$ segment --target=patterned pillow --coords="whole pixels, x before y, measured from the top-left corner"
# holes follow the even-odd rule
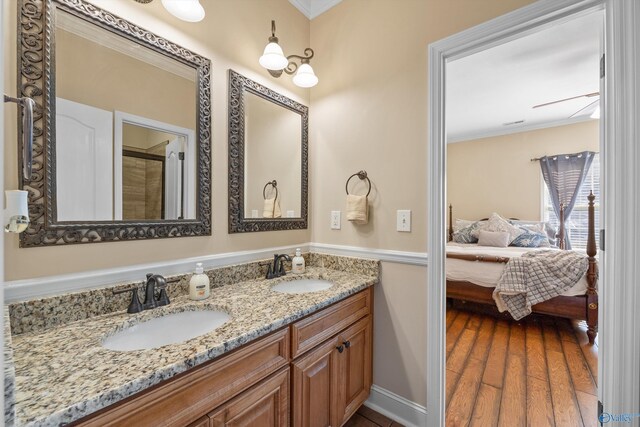
[[[529,229],[532,227],[535,227],[546,234],[548,238],[548,242],[540,247],[556,247],[556,238],[557,230],[549,222],[537,221],[510,220],[509,221],[511,224],[519,227],[523,227]]]
[[[477,221],[472,223],[472,224],[457,231],[453,235],[453,241],[457,243],[478,243],[478,234],[474,234],[486,221]]]
[[[505,219],[496,213],[492,213],[487,224],[486,231],[495,231],[506,232],[510,235],[509,244],[520,235],[525,231],[518,227],[511,224]]]
[[[511,242],[510,246],[530,248],[549,247],[549,243],[547,235],[543,232],[530,229],[531,228],[519,227],[523,232],[518,236]]]

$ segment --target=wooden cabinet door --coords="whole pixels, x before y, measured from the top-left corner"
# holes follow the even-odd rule
[[[211,427],[288,427],[289,423],[289,368],[287,367],[241,394],[209,414]]]
[[[340,345],[337,337],[321,345],[304,356],[292,363],[292,393],[291,398],[294,427],[326,427],[331,426],[336,427],[341,424],[342,414],[338,408],[339,404],[337,379],[340,374],[339,358],[341,354],[335,349]]]
[[[339,386],[339,397],[340,425],[348,420],[368,397],[372,383],[372,325],[371,316],[367,316],[340,334],[341,344],[345,347],[339,358],[341,376],[338,380]]]

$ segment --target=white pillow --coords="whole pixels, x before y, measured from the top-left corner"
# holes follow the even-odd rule
[[[490,231],[482,230],[479,232],[479,236],[478,245],[481,246],[503,247],[507,247],[510,241],[510,236],[508,232],[494,231]]]
[[[487,226],[485,229],[487,231],[492,231],[507,232],[509,235],[509,244],[517,237],[525,231],[511,224],[505,219],[496,213],[492,213],[488,221]]]
[[[476,221],[460,219],[456,219],[455,223],[453,227],[454,232],[460,231],[461,230],[471,225]]]

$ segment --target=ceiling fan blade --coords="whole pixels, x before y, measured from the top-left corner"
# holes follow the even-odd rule
[[[589,93],[572,97],[567,98],[554,101],[537,105],[532,107],[533,109],[551,105],[567,101],[584,97],[589,97],[598,96],[600,92],[592,92],[594,93]]]
[[[568,118],[572,118],[577,116],[580,115],[591,115],[596,108],[599,104],[599,98],[598,100],[594,101],[586,106],[577,111]],[[585,114],[580,114],[583,113]]]

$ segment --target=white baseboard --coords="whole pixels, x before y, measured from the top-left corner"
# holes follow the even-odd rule
[[[422,427],[426,426],[426,408],[423,406],[409,400],[374,384],[372,386],[369,398],[364,405],[389,418],[408,427]]]
[[[155,263],[141,264],[130,266],[29,279],[10,281],[5,282],[4,289],[5,302],[13,302],[101,287],[108,285],[139,280],[144,280],[146,273],[152,272],[165,275],[183,274],[191,271],[197,262],[201,262],[206,269],[214,268],[271,258],[274,253],[293,253],[296,248],[301,248],[303,252],[313,252],[345,256],[359,257],[406,264],[427,266],[427,253],[407,252],[336,245],[309,243],[295,245],[209,255]]]
[[[412,265],[427,266],[428,262],[428,256],[426,252],[414,252],[383,249],[375,249],[359,247],[319,243],[310,243],[310,249],[312,252],[337,255],[373,259],[390,262],[406,264]]]

